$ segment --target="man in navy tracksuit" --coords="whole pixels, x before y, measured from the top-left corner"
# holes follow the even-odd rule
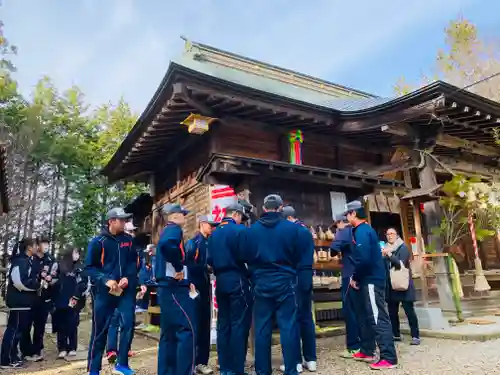
[[[342,308],[346,329],[346,351],[340,355],[345,358],[350,358],[359,351],[360,345],[359,330],[354,307],[357,299],[359,299],[359,291],[350,287],[350,280],[354,271],[354,265],[353,256],[354,244],[352,240],[352,226],[349,224],[345,215],[337,215],[336,220],[337,230],[333,241],[331,245],[331,253],[333,257],[341,253],[342,260],[341,283]]]
[[[195,370],[195,322],[193,318],[196,311],[194,287],[190,287],[187,268],[188,258],[184,249],[182,225],[185,221],[185,216],[188,212],[178,204],[168,204],[162,207],[162,214],[166,216],[167,222],[158,242],[156,254],[155,276],[158,284],[158,298],[161,311],[160,322],[161,333],[158,354],[158,375],[192,375]]]
[[[255,359],[255,370],[258,375],[268,375],[272,374],[271,361],[271,344],[273,321],[275,316],[280,331],[281,341],[286,375],[297,375],[297,357],[300,352],[300,341],[297,320],[297,297],[296,293],[297,275],[297,269],[301,269],[302,255],[310,240],[301,227],[284,219],[281,211],[283,204],[282,198],[277,195],[269,195],[264,200],[263,213],[257,222],[245,231],[243,252],[246,257],[251,277],[254,294]]]
[[[248,338],[251,322],[251,305],[250,286],[248,278],[248,271],[242,258],[240,242],[242,232],[246,229],[241,223],[243,219],[247,217],[241,204],[236,203],[226,208],[226,215],[218,226],[213,232],[209,239],[209,263],[216,277],[216,298],[218,306],[217,329],[217,349],[221,375],[243,375],[247,349]]]
[[[303,236],[308,241],[304,241],[305,246],[301,251],[302,258],[301,265],[297,270],[297,289],[298,321],[302,346],[302,354],[299,353],[298,371],[302,372],[302,356],[303,354],[304,363],[306,368],[311,371],[316,371],[316,337],[315,326],[312,314],[312,294],[313,290],[312,279],[313,274],[312,267],[314,260],[314,243],[312,235],[303,222],[298,219],[295,210],[292,206],[287,206],[283,208],[283,217],[299,226],[304,231]],[[284,371],[284,365],[281,370]]]
[[[88,370],[90,375],[96,375],[100,372],[103,353],[105,349],[109,325],[115,309],[118,309],[122,326],[118,360],[113,370],[114,374],[131,375],[135,373],[128,365],[128,354],[133,336],[135,300],[137,283],[137,266],[139,261],[137,252],[133,244],[133,238],[124,232],[126,221],[131,215],[127,214],[122,208],[114,208],[107,213],[107,228],[103,229],[101,233],[90,241],[85,262],[84,277],[89,276],[92,284],[91,291],[93,309],[92,320],[92,328],[88,356]]]
[[[380,359],[369,366],[373,369],[378,370],[395,368],[398,361],[392,334],[392,330],[385,299],[386,275],[386,268],[379,243],[378,235],[366,221],[366,214],[361,202],[354,201],[347,204],[346,218],[352,226],[352,240],[355,246],[353,255],[354,269],[349,286],[360,293],[360,303],[356,305],[356,313],[360,327],[361,344],[360,351],[352,355],[353,359],[372,363],[375,359],[376,344],[380,351]]]
[[[210,279],[207,261],[208,257],[208,239],[217,223],[213,219],[210,215],[203,215],[198,218],[199,226],[199,230],[192,239],[189,240],[186,245],[186,251],[189,259],[188,270],[189,280],[195,287],[199,294],[196,300],[196,358],[195,362],[197,371],[202,374],[207,375],[212,374],[213,370],[208,365],[210,346],[211,320],[211,288]]]

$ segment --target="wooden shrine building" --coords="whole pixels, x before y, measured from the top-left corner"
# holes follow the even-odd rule
[[[409,203],[398,199],[412,189],[430,189],[450,178],[450,171],[479,175],[488,180],[499,173],[500,151],[493,138],[493,129],[500,125],[500,104],[439,81],[404,96],[393,99],[382,98],[200,44],[187,41],[184,55],[171,62],[163,80],[136,124],[103,171],[110,181],[141,181],[149,184],[154,207],[177,200],[194,212],[188,217],[186,234],[191,235],[196,227],[196,215],[211,212],[210,191],[212,185],[229,185],[253,204],[259,211],[264,195],[279,192],[287,203],[294,205],[301,219],[318,230],[327,229],[332,223],[332,215],[342,210],[346,201],[365,196],[373,226],[382,234],[388,225],[399,227],[406,242],[415,234],[414,218]],[[484,268],[500,268],[500,249],[496,240],[482,246]],[[146,220],[155,237],[158,233],[158,221],[153,214]],[[437,220],[432,209],[425,209],[423,215],[429,227]],[[472,269],[472,264],[463,264],[461,269]]]

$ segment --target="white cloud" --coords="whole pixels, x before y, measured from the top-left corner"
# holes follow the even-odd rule
[[[363,59],[387,49],[415,28],[424,26],[443,14],[455,13],[465,1],[457,0],[442,0],[438,1],[426,0],[415,2],[402,2],[398,0],[373,1],[357,0],[346,1],[318,0],[312,2],[301,2],[254,0],[251,7],[242,8],[239,2],[220,2],[218,7],[207,8],[198,6],[190,15],[191,22],[185,22],[182,27],[183,32],[193,39],[201,38],[205,43],[215,45],[232,51],[296,70],[319,76],[324,76],[336,71],[340,71]]]
[[[308,2],[254,0],[251,7],[242,7],[241,3],[227,0],[203,0],[178,5],[174,14],[165,14],[158,23],[158,18],[149,20],[147,29],[143,24],[137,23],[128,31],[135,34],[126,50],[116,54],[104,69],[108,71],[95,76],[104,92],[124,94],[126,99],[133,98],[133,106],[141,111],[159,83],[170,58],[182,53],[180,35],[240,54],[320,77],[324,77],[349,68],[359,62],[390,48],[408,32],[424,24],[443,12],[456,12],[465,0],[442,0],[437,2],[430,0],[402,4],[399,0],[387,0],[383,2],[367,2],[363,0],[351,0],[348,4],[344,1],[316,0],[313,6]],[[128,20],[131,9],[125,6],[117,16],[119,20]]]
[[[133,88],[141,87],[144,77],[152,77],[145,83],[154,82],[158,85],[169,62],[169,57],[167,53],[169,49],[169,40],[165,41],[159,37],[159,35],[150,29],[146,29],[139,38],[132,39],[128,49],[107,64],[107,69],[103,69],[99,75],[95,76],[96,79],[103,83],[98,94],[99,99],[94,102],[100,102],[108,100],[115,101],[124,94],[128,98],[133,97],[141,102],[149,100],[148,95],[152,95],[154,89],[152,86],[150,92],[139,92],[143,95],[132,95],[130,90],[137,91]]]
[[[62,52],[57,57],[57,68],[54,75],[56,81],[61,82],[65,87],[75,83],[75,79],[84,68],[91,65],[90,63],[98,54],[100,49],[108,49],[110,44],[112,44],[115,38],[124,34],[125,29],[132,26],[136,20],[135,18],[135,0],[114,0],[107,3],[111,5],[108,12],[104,17],[104,26],[92,32],[91,31],[95,24],[90,24],[88,33],[82,35],[82,40],[75,40],[61,48]],[[94,19],[102,7],[98,3],[93,0],[87,0],[83,3],[83,7],[89,21]]]

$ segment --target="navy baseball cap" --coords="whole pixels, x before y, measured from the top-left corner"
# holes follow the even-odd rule
[[[355,200],[348,203],[347,202],[346,208],[346,212],[345,210],[344,215],[346,215],[350,212],[355,211],[357,211],[361,209],[364,209],[364,205],[359,200]]]
[[[107,212],[106,219],[109,220],[115,219],[119,219],[123,220],[128,219],[132,216],[132,214],[126,213],[123,208],[120,208],[116,207],[118,208],[113,208]]]
[[[198,217],[198,221],[201,223],[205,222],[206,223],[211,224],[209,225],[215,226],[219,224],[214,220],[214,219],[213,215],[209,214],[210,215],[202,215]]]
[[[167,204],[163,206],[162,209],[163,214],[168,215],[174,214],[177,213],[183,213],[181,214],[186,215],[190,212],[189,211],[185,209],[179,204]]]
[[[226,212],[230,213],[231,212],[237,212],[242,214],[242,216],[245,220],[248,219],[248,215],[245,212],[244,206],[241,204],[236,202],[231,204],[226,207]]]
[[[264,198],[264,208],[267,209],[277,209],[283,205],[283,200],[279,195],[275,194],[270,194]]]
[[[295,209],[291,206],[284,206],[282,212],[284,217],[286,218],[291,217],[295,218],[296,217],[296,213]]]

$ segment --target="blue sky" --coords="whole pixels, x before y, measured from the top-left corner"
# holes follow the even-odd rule
[[[64,89],[73,84],[80,86],[91,104],[116,102],[122,94],[136,112],[141,112],[156,89],[168,66],[170,59],[182,53],[183,45],[180,35],[233,52],[383,96],[393,96],[392,86],[402,75],[411,81],[416,81],[433,66],[437,50],[443,46],[443,31],[449,21],[461,13],[477,24],[483,34],[490,35],[500,30],[500,0],[424,0],[412,1],[390,0],[301,0],[196,0],[184,2],[164,0],[3,0],[0,15],[5,24],[5,35],[20,49],[15,61],[18,68],[17,78],[23,93],[27,94],[42,75],[51,76],[59,88]]]

